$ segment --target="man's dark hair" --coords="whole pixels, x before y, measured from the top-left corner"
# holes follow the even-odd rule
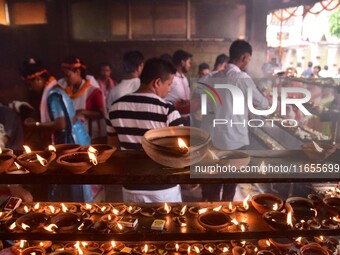
[[[199,73],[200,72],[203,70],[208,69],[210,68],[208,64],[204,62],[202,63],[198,66]]]
[[[102,67],[106,67],[107,66],[111,69],[112,69],[112,65],[108,62],[101,62],[99,65],[99,71]]]
[[[62,68],[68,69],[74,72],[79,69],[82,78],[85,79],[87,74],[87,68],[82,59],[76,56],[67,56],[63,61],[61,67],[62,65]]]
[[[123,67],[125,72],[128,73],[133,73],[138,67],[140,65],[144,62],[144,57],[142,53],[138,51],[130,51],[126,53],[125,53],[123,57]]]
[[[318,73],[319,72],[321,71],[321,67],[319,66],[314,66],[314,69],[318,69]]]
[[[219,66],[225,63],[228,63],[229,59],[229,57],[228,56],[224,54],[221,54],[217,56],[215,61],[214,68],[215,69]]]
[[[188,59],[192,57],[192,54],[183,50],[179,50],[175,51],[172,58],[173,59],[173,63],[176,67],[177,66],[181,63],[182,60],[186,61]]]
[[[48,72],[40,60],[32,58],[29,59],[24,61],[20,69],[20,73],[23,78],[26,79],[30,76],[39,73],[40,71],[42,73],[38,75],[36,75],[48,80],[49,74]],[[45,70],[45,72],[42,72],[41,71]]]
[[[324,68],[324,70],[328,70],[329,69],[328,65],[325,65]]]
[[[158,58],[151,58],[145,62],[143,70],[140,77],[141,83],[141,84],[145,85],[148,84],[154,80],[159,78],[163,81],[162,82],[166,81],[169,77],[170,74],[175,74],[176,70],[171,63],[165,60]]]
[[[308,63],[308,67],[311,68],[313,66],[313,62],[309,61]]]
[[[247,41],[243,40],[235,40],[231,45],[229,49],[230,61],[238,60],[246,53],[250,53],[248,54],[252,55],[252,48],[250,44]]]

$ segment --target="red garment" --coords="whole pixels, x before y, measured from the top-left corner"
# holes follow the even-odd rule
[[[101,90],[98,88],[96,88],[91,95],[90,94],[86,100],[86,110],[94,111],[98,111],[102,112],[104,111],[103,96]]]

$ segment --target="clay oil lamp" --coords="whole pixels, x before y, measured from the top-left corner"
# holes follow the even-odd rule
[[[33,212],[37,212],[41,213],[44,212],[44,208],[41,206],[39,202],[35,204],[32,208]]]
[[[36,174],[44,173],[48,168],[51,162],[56,158],[56,154],[54,152],[46,151],[38,151],[34,152],[31,152],[25,153],[17,157],[17,159],[18,163],[31,172],[31,173]]]
[[[121,233],[119,234],[125,233],[129,231],[129,228],[125,227],[120,223],[116,221],[109,224],[109,226],[110,230],[115,233]]]
[[[321,224],[315,219],[311,220],[308,220],[307,223],[308,229],[315,229],[313,230],[319,229],[321,228]]]
[[[245,222],[239,222],[235,219],[234,219],[232,220],[231,221],[232,225],[229,225],[228,230],[234,232],[238,231],[245,232],[249,230],[249,225]]]
[[[80,217],[77,214],[73,213],[61,213],[57,215],[53,217],[52,216],[51,223],[57,226],[57,231],[61,233],[71,232],[76,231],[79,226],[81,225],[82,221]]]
[[[269,194],[259,194],[254,196],[253,197],[251,201],[251,202],[254,208],[261,214],[271,211],[279,211],[284,205],[284,204],[283,200],[276,196]]]
[[[22,251],[30,246],[29,245],[29,244],[27,240],[16,240],[15,242],[14,240],[14,245],[13,245],[17,250],[18,252],[19,250],[19,254],[22,254]]]
[[[62,212],[66,213],[68,212],[72,213],[76,213],[77,211],[77,206],[73,204],[67,204],[61,203],[61,208]]]
[[[182,216],[185,215],[185,214],[187,210],[187,205],[185,205],[182,207],[177,206],[172,209],[172,210],[174,214]]]
[[[271,229],[276,230],[288,230],[293,228],[293,221],[292,214],[290,211],[288,214],[281,212],[271,211],[273,212],[267,212],[262,215],[262,217],[267,224],[268,224]]]
[[[15,155],[5,154],[3,154],[1,150],[2,150],[0,146],[0,173],[6,172],[13,164],[15,159]]]
[[[48,148],[49,151],[53,151],[57,154],[57,158],[58,157],[62,155],[79,151],[81,147],[79,144],[58,144],[54,145],[50,145]]]
[[[91,232],[102,233],[106,232],[109,226],[109,224],[113,224],[115,225],[118,223],[114,221],[112,222],[111,223],[100,220],[98,221],[94,221],[92,225],[90,226],[90,230]]]
[[[207,230],[214,231],[219,231],[224,229],[227,228],[230,223],[231,220],[230,217],[222,212],[213,211],[209,211],[205,213],[199,215],[198,219],[198,223],[204,228]]]
[[[5,222],[11,219],[13,215],[11,211],[4,211],[0,212],[0,224],[3,222]]]
[[[290,239],[286,238],[270,238],[269,241],[277,248],[281,250],[290,248],[291,247],[294,245],[292,241]]]
[[[142,146],[147,155],[156,162],[165,166],[173,168],[183,168],[197,163],[203,159],[206,155],[210,140],[210,134],[204,131],[204,130],[192,127],[177,126],[175,127],[159,128],[150,130],[145,133],[142,139]]]
[[[43,227],[44,230],[48,233],[55,233],[58,228],[58,226],[54,224],[50,224],[48,225]]]
[[[25,169],[20,165],[16,162],[14,162],[14,166],[13,164],[8,170],[7,168],[7,174],[26,174],[30,173],[29,171]]]
[[[14,155],[13,150],[8,148],[1,148],[0,146],[0,155]]]
[[[141,207],[137,206],[129,206],[128,205],[127,210],[128,213],[133,215],[137,213],[141,210]]]
[[[96,213],[101,214],[106,214],[111,211],[111,207],[107,204],[105,205],[100,206],[98,205],[96,209]]]
[[[324,160],[328,157],[335,152],[336,149],[335,145],[325,144],[317,144],[316,142],[312,141],[313,142],[309,144],[305,144],[301,145],[301,147],[303,151],[307,156],[309,158],[313,160]]]
[[[236,208],[238,212],[247,212],[249,210],[249,206],[248,202],[250,198],[250,195],[249,195],[243,200],[242,204],[236,206]]]
[[[271,244],[269,240],[267,239],[262,239],[258,240],[258,246],[259,246],[261,250],[269,249],[271,246]]]
[[[174,251],[178,252],[179,249],[179,245],[177,243],[171,242],[167,242],[165,245],[165,250],[168,251]]]
[[[57,163],[64,169],[71,173],[76,174],[80,174],[84,173],[92,167],[92,166],[97,164],[96,157],[94,154],[85,152],[74,152],[72,153],[64,154],[57,159]]]
[[[92,241],[88,241],[90,242],[86,242],[86,245],[83,245],[87,251],[94,252],[98,252],[100,247],[99,243]]]
[[[321,225],[326,228],[329,229],[336,229],[338,228],[338,224],[337,222],[333,222],[335,221],[331,219],[333,218],[328,218],[330,219],[325,219],[321,221]]]
[[[91,214],[95,213],[97,208],[96,207],[95,205],[89,203],[85,203],[85,205],[82,204],[80,208],[81,211],[84,212]]]
[[[300,222],[295,223],[295,228],[299,230],[309,229],[307,228],[309,228],[309,224],[304,220],[300,220]]]
[[[61,251],[65,250],[64,245],[63,243],[53,243],[51,247],[51,250],[54,251]]]
[[[185,243],[181,243],[180,245],[179,243],[178,251],[181,253],[188,253],[186,252],[190,249],[191,251],[191,246],[189,244]]]
[[[243,247],[246,243],[246,241],[234,240],[229,241],[231,242],[232,247],[234,247],[238,246]]]
[[[295,238],[294,242],[295,246],[300,247],[301,247],[309,243],[307,238],[303,237],[297,237],[299,238]]]
[[[119,242],[111,241],[110,243],[113,251],[119,252],[123,249],[125,248],[125,244],[121,242]]]
[[[16,207],[16,212],[19,214],[24,215],[22,214],[26,214],[32,211],[32,207],[29,205],[23,205],[19,206],[17,209]]]
[[[100,219],[105,222],[109,223],[113,222],[117,220],[117,215],[113,214],[106,214],[104,215],[100,218]]]
[[[222,211],[225,213],[230,214],[234,213],[236,211],[236,207],[232,205],[234,204],[231,202],[229,202],[228,206],[224,206],[222,207]]]
[[[152,244],[147,244],[139,246],[133,248],[133,252],[139,254],[150,254],[155,252],[156,250],[156,246]]]
[[[188,209],[188,212],[191,214],[189,215],[198,216],[199,214],[199,212],[200,208],[198,207],[193,207],[195,206],[191,207]]]
[[[245,245],[245,247],[247,255],[255,255],[257,253],[258,249],[254,244],[250,243],[250,244]]]
[[[199,254],[203,251],[204,247],[202,244],[198,243],[195,243],[191,245],[191,251],[195,254]]]
[[[28,213],[30,214],[26,214],[18,218],[15,223],[17,227],[26,232],[35,232],[39,230],[39,228],[42,228],[48,220],[48,216],[46,214],[40,213]]]
[[[323,200],[322,199],[319,195],[315,194],[310,194],[306,197],[312,201],[314,206],[317,210],[324,206]]]
[[[104,253],[102,254],[107,254],[107,253],[111,252],[112,248],[111,242],[105,242],[100,245],[100,250]]]
[[[323,201],[326,206],[326,210],[333,216],[339,215],[340,213],[340,198],[334,197],[327,197],[323,199]]]
[[[37,246],[32,246],[34,247],[29,247],[23,250],[22,249],[21,255],[45,255],[46,253],[45,249],[43,247]]]
[[[140,211],[140,214],[147,217],[153,217],[155,215],[156,211],[154,208],[150,207],[144,207],[146,208],[142,208]]]
[[[319,244],[322,245],[326,240],[324,236],[320,235],[321,236],[314,236],[314,241]]]
[[[116,147],[106,144],[92,144],[88,149],[88,150],[96,155],[98,162],[98,163],[102,163],[106,162],[117,149]]]
[[[246,252],[245,248],[239,246],[235,246],[234,248],[233,246],[232,253],[234,255],[246,255]]]
[[[204,248],[208,253],[213,254],[216,249],[216,245],[212,243],[206,243],[204,246]]]
[[[44,212],[49,216],[53,216],[57,214],[61,211],[61,207],[56,205],[53,206],[51,205],[47,206],[44,207]]]
[[[217,248],[220,252],[225,253],[231,252],[231,248],[229,244],[225,243],[219,243],[217,246]]]
[[[170,213],[171,209],[171,206],[166,203],[164,203],[164,205],[158,208],[157,207],[157,212],[160,214],[166,215]]]
[[[119,205],[117,205],[113,207],[112,212],[113,213],[119,216],[123,214],[124,214],[127,209],[127,206],[123,204]],[[141,209],[137,210],[136,206],[134,212],[136,213]]]
[[[34,246],[38,246],[44,248],[46,250],[47,250],[52,246],[52,242],[50,241],[36,241],[32,242],[33,247]]]
[[[300,197],[291,197],[286,200],[287,201],[285,202],[291,206],[294,213],[294,217],[298,220],[304,219],[306,221],[314,218],[317,216],[317,212],[316,209],[315,209],[312,201],[308,199]]]
[[[324,248],[319,245],[314,243],[310,243],[310,244],[305,245],[300,248],[300,254],[303,255],[329,255],[328,251]]]

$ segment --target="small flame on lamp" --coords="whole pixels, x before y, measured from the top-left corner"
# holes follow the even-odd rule
[[[51,214],[54,214],[56,210],[55,209],[54,207],[50,205],[51,206],[48,206],[51,212]]]
[[[0,146],[0,154],[2,154],[2,148]]]
[[[208,150],[211,155],[213,160],[219,160],[219,158],[212,150],[208,149]]]
[[[297,239],[296,237],[296,241],[299,245],[300,243],[301,245],[302,237],[298,237]]]
[[[242,244],[243,247],[246,243],[246,241],[239,242]]]
[[[35,210],[39,210],[40,206],[40,203],[36,203],[34,207]]]
[[[97,165],[98,163],[96,155],[99,152],[91,146],[90,146],[88,150],[88,154],[89,158],[93,165]]]
[[[42,166],[46,166],[48,162],[47,160],[40,156],[41,155],[36,154],[36,156],[39,162]]]
[[[323,242],[324,241],[324,237],[321,235],[320,234],[319,239]]]
[[[215,211],[220,211],[220,210],[222,207],[222,205],[219,206],[213,209]]]
[[[330,219],[332,220],[339,223],[339,219],[335,216],[332,218]]]
[[[43,228],[46,230],[50,232],[53,232],[56,228],[57,230],[58,226],[54,224],[51,224]]]
[[[246,210],[250,209],[249,208],[248,202],[250,198],[250,197],[249,193],[248,195],[243,201],[243,208]]]
[[[271,242],[270,244],[269,240],[266,240],[266,244],[268,247],[271,246]]]
[[[115,208],[112,209],[113,214],[118,215],[119,213],[119,211]]]
[[[317,152],[322,153],[324,149],[319,146],[316,142],[312,141],[313,144]]]
[[[62,204],[61,202],[62,210],[65,214],[68,210],[68,209],[63,202]]]
[[[175,245],[176,252],[178,252],[179,248],[179,246],[177,242]]]
[[[233,207],[232,202],[229,202],[229,210],[232,211],[233,209]]]
[[[26,230],[30,229],[30,226],[24,223],[21,224],[22,229]]]
[[[87,203],[85,205],[85,209],[87,210],[91,210],[92,209],[92,205]]]
[[[246,231],[245,225],[243,224],[241,224],[241,231],[244,232]]]
[[[191,246],[189,246],[187,250],[187,254],[190,254],[191,250]]]
[[[77,242],[74,246],[78,251],[79,255],[83,255],[83,252],[80,247],[80,243],[78,240]]]
[[[110,213],[108,216],[108,221],[112,221],[110,220],[112,219]]]
[[[278,204],[276,202],[273,206],[273,210],[276,211],[278,210]]]
[[[119,223],[117,221],[117,225],[120,230],[124,229],[123,228],[123,226]]]
[[[20,243],[19,248],[22,249],[24,248],[26,240],[20,240]]]
[[[129,206],[127,210],[128,210],[129,213],[132,213],[133,211],[133,207],[131,206]]]
[[[292,214],[290,211],[287,215],[287,225],[293,227],[292,218]]]
[[[9,229],[12,230],[16,227],[16,223],[14,222],[10,225]]]
[[[201,253],[200,252],[200,249],[196,246],[194,246],[194,249],[197,254]]]
[[[229,251],[228,247],[223,247],[222,253],[223,252],[224,253]]]
[[[198,211],[199,214],[203,214],[203,213],[207,212],[208,209],[207,208],[203,208]]]
[[[49,145],[48,148],[48,150],[52,152],[56,152],[56,149],[53,145]]]
[[[24,208],[25,213],[28,213],[29,211],[28,207],[25,205]]]
[[[25,145],[23,145],[25,152],[26,153],[31,153],[32,152],[29,146]]]
[[[142,248],[142,252],[146,253],[144,254],[148,253],[148,246],[149,245],[145,244],[143,250]]]
[[[18,170],[19,170],[23,167],[16,162],[14,162],[14,163]]]
[[[78,228],[79,232],[80,231],[83,229],[84,225],[84,223],[81,223],[81,224]]]
[[[81,242],[82,245],[85,249],[88,244],[87,242],[86,242]]]
[[[309,209],[312,211],[314,211],[315,217],[317,217],[317,213],[318,214],[316,209],[312,208]]]
[[[116,245],[115,241],[111,241],[111,244],[112,248],[116,247]]]
[[[182,153],[187,153],[189,150],[188,146],[186,144],[183,139],[179,138],[178,139],[178,144],[179,148]]]
[[[164,204],[164,209],[166,213],[169,213],[171,209],[169,207],[167,203]]]
[[[103,212],[106,210],[106,206],[103,206],[101,209],[102,213]]]
[[[45,243],[41,242],[38,244],[42,247],[45,245],[43,244]]]
[[[181,217],[182,216],[186,213],[187,207],[187,205],[184,205],[181,210],[180,213]]]
[[[208,249],[210,253],[213,253],[214,251],[214,249],[210,246],[209,245]]]
[[[236,218],[230,221],[235,225],[238,225],[239,223],[236,219]]]

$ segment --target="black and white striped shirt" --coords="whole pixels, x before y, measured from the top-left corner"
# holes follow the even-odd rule
[[[178,126],[182,125],[180,114],[175,108],[172,103],[166,101],[155,94],[149,93],[133,93],[120,98],[112,104],[109,110],[109,118],[107,121],[107,135],[117,135],[120,142],[121,149],[127,149],[142,150],[141,140],[145,132],[151,129],[173,126]]]

